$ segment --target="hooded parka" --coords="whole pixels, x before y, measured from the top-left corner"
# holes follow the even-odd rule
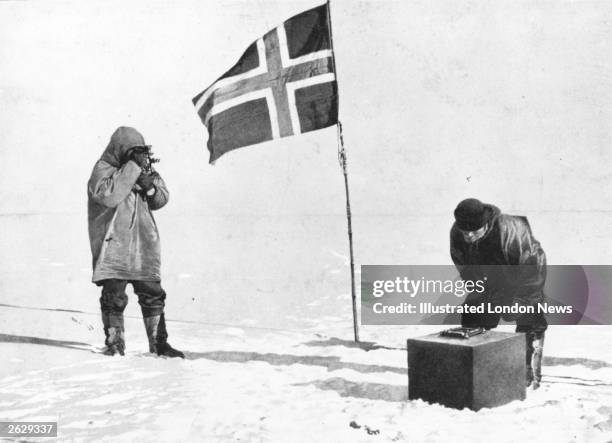
[[[130,148],[145,145],[143,136],[132,127],[119,127],[113,134],[106,149],[94,167],[87,186],[88,200],[88,220],[93,269],[93,282],[99,284],[104,279],[114,279],[148,281],[160,281],[160,240],[157,226],[151,211],[162,208],[168,202],[169,194],[162,177],[156,175],[153,183],[155,191],[153,195],[145,195],[140,186],[136,183],[142,171],[140,166],[132,160],[126,161]]]

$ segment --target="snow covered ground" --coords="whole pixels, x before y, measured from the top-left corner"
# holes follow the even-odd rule
[[[319,240],[305,249],[304,238],[289,234],[279,237],[287,251],[302,251],[301,258],[282,265],[302,276],[307,272],[313,283],[268,280],[273,273],[241,273],[241,269],[253,269],[255,258],[251,253],[240,258],[240,247],[226,257],[238,257],[232,272],[249,277],[232,281],[220,277],[223,267],[210,252],[232,246],[220,240],[211,247],[188,250],[186,242],[196,234],[195,224],[182,241],[185,230],[172,229],[179,221],[160,217],[165,253],[163,282],[168,294],[167,309],[170,343],[188,354],[185,360],[171,360],[148,355],[145,333],[136,299],[128,290],[130,302],[126,310],[127,356],[106,357],[93,351],[102,345],[103,335],[98,310],[99,289],[91,284],[85,225],[73,216],[1,218],[8,234],[0,238],[3,251],[10,251],[0,263],[0,420],[32,421],[37,420],[59,421],[59,441],[136,441],[351,442],[355,441],[454,442],[508,441],[603,442],[612,438],[612,327],[551,326],[546,337],[543,386],[537,391],[529,391],[526,400],[480,411],[456,410],[407,399],[407,359],[404,340],[439,330],[441,326],[363,326],[361,332],[363,347],[353,345],[350,299],[347,290],[347,263],[342,255],[345,238]],[[262,270],[271,263],[283,263],[256,237],[255,250],[262,260]],[[318,224],[304,223],[304,229],[321,230]]]
[[[102,334],[97,313],[67,312],[2,306],[0,310],[0,349],[4,360],[0,368],[0,420],[43,420],[59,422],[59,439],[63,441],[231,441],[259,442],[315,441],[336,442],[359,441],[463,442],[496,441],[553,441],[557,442],[608,441],[612,440],[612,327],[550,327],[545,349],[544,382],[540,390],[528,392],[527,400],[479,411],[455,410],[419,401],[407,401],[407,387],[405,338],[432,332],[440,327],[364,327],[364,347],[357,347],[351,342],[350,317],[326,325],[327,334],[317,332],[318,327],[302,331],[279,330],[271,328],[169,321],[170,344],[187,351],[185,360],[158,358],[145,353],[146,341],[141,319],[133,316],[126,321],[128,351],[126,357],[108,357],[92,352]],[[49,324],[65,325],[48,337]]]

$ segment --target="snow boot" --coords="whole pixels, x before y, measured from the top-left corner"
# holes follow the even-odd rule
[[[107,347],[103,354],[107,355],[112,356],[118,353],[122,356],[126,355],[125,354],[125,347],[124,334],[121,328],[110,327],[108,330]]]
[[[105,339],[104,343],[107,348],[109,344],[109,333],[110,321],[108,315],[108,313],[102,312],[101,317],[103,325],[103,330],[105,335]]]
[[[105,336],[105,341],[106,349],[102,352],[106,355],[112,356],[118,353],[123,356],[125,352],[124,327],[124,323],[123,314],[119,313],[114,313],[102,312],[102,319]]]
[[[527,354],[526,358],[527,368],[527,387],[531,386],[534,390],[539,388],[541,381],[541,370],[543,354],[544,336],[544,332],[539,333],[526,333],[527,343]]]
[[[173,348],[167,342],[167,333],[164,312],[159,315],[156,315],[143,318],[149,343],[149,352],[154,353],[160,356],[175,357],[184,358],[184,354],[180,351]]]

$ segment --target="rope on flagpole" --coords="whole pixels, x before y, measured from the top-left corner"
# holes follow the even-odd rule
[[[353,320],[354,338],[355,342],[359,342],[359,329],[357,307],[357,302],[355,284],[354,254],[353,249],[352,224],[352,219],[347,169],[347,157],[343,139],[342,124],[338,117],[337,128],[338,158],[339,163],[342,168],[344,179],[346,198],[346,209],[348,229],[350,260],[351,294],[352,304]],[[338,84],[337,73],[335,61],[335,51],[333,45],[330,0],[327,1],[328,27],[334,74],[336,77],[336,85]],[[339,87],[337,86],[337,105],[339,109]]]
[[[342,129],[342,125],[340,121],[338,121],[337,126],[337,134],[338,154],[337,152],[339,165],[345,170],[346,164],[346,152],[344,147],[344,143]]]

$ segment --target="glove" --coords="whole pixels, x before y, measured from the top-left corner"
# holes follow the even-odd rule
[[[150,190],[150,189],[154,187],[154,181],[157,175],[157,173],[150,173],[152,174],[145,173],[141,173],[136,183],[137,184],[146,192]]]

